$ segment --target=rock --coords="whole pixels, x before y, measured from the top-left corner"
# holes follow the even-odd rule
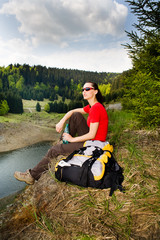
[[[107,109],[112,110],[122,110],[122,104],[120,103],[116,103],[112,104],[109,104],[107,108],[105,109],[109,110]]]

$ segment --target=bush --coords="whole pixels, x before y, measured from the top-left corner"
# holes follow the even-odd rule
[[[4,100],[0,102],[0,115],[2,116],[7,114],[9,110],[9,108],[8,104],[6,100]]]
[[[48,114],[50,111],[50,105],[47,103],[44,107],[44,112],[45,110]]]

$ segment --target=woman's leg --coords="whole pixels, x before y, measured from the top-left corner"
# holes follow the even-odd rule
[[[57,157],[59,155],[67,155],[78,149],[82,147],[84,143],[82,142],[76,142],[78,143],[58,144],[49,149],[47,154],[46,155],[34,168],[29,170],[24,173],[19,172],[15,172],[14,176],[19,180],[22,181],[24,181],[29,184],[33,184],[34,182],[34,180],[38,180],[40,178],[41,174],[47,170],[48,170],[48,165],[50,164],[50,160],[53,158]],[[85,118],[81,115],[83,114],[76,112],[78,113],[73,113],[69,121],[69,129],[70,133],[73,137],[77,134],[79,136],[86,134],[89,130]]]
[[[48,170],[48,166],[50,162],[51,159],[56,157],[59,155],[67,155],[80,148],[83,147],[84,142],[76,142],[78,143],[59,144],[56,145],[51,148],[43,159],[32,169],[30,171],[31,176],[36,180],[38,180],[43,172],[47,170]],[[73,135],[73,138],[76,134],[79,136],[86,134],[89,130],[85,119],[81,113],[75,112],[77,113],[73,113],[69,121],[69,131],[72,137]]]
[[[81,113],[77,112],[75,112],[75,114],[74,112],[70,118],[69,123],[69,132],[72,137],[73,137],[77,134],[79,136],[81,136],[89,132],[89,128],[87,124],[86,120]]]
[[[77,142],[77,143],[59,144],[56,145],[49,149],[48,153],[46,155],[34,168],[29,170],[32,177],[36,180],[38,180],[40,178],[41,174],[47,170],[48,170],[48,165],[49,167],[50,161],[51,159],[57,157],[59,155],[68,155],[73,152],[73,151],[78,149],[82,147],[83,147],[84,142]]]

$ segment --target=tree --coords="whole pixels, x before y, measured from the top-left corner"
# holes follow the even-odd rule
[[[62,96],[62,101],[65,102],[65,96]]]
[[[39,102],[37,102],[36,107],[36,111],[39,112],[41,111],[41,106]]]
[[[160,2],[151,0],[129,0],[125,2],[128,2],[131,6],[132,12],[136,15],[138,19],[138,23],[133,25],[137,30],[137,32],[127,32],[128,36],[131,40],[131,44],[126,44],[125,46],[128,50],[133,63],[133,68],[129,75],[124,77],[123,83],[124,85],[124,93],[123,106],[128,109],[132,109],[137,115],[140,121],[143,126],[147,125],[151,125],[155,126],[160,124],[160,83],[160,73],[159,69],[160,63]]]
[[[9,112],[12,113],[23,113],[23,105],[22,100],[20,96],[14,93],[10,92],[8,92],[6,98],[8,105],[10,109]]]
[[[6,100],[4,100],[0,102],[0,116],[6,115],[8,113],[9,109],[9,108],[8,104]]]
[[[24,86],[24,78],[21,76],[17,82],[16,84],[16,88],[20,91],[22,91]]]
[[[101,92],[104,97],[108,94],[110,93],[111,86],[110,82],[109,84],[103,84],[99,85],[99,88]]]
[[[56,85],[54,88],[54,90],[57,94],[59,90],[59,89],[60,88]]]
[[[3,83],[1,79],[0,80],[0,92],[3,88]]]
[[[139,54],[144,48],[148,42],[149,39],[152,39],[152,41],[157,42],[160,38],[160,31],[160,2],[155,0],[126,0],[126,2],[128,2],[131,7],[131,12],[135,14],[137,17],[138,21],[139,22],[132,25],[137,29],[137,32],[133,31],[129,32],[126,31],[126,32],[132,43],[130,44],[125,44],[124,46],[129,50],[129,54],[132,59],[135,60],[139,58]]]
[[[16,87],[16,85],[13,75],[9,75],[8,77],[9,87],[11,89],[15,89]]]
[[[44,108],[44,112],[45,110],[48,114],[50,111],[50,106],[47,102],[47,104],[45,104]]]
[[[36,99],[39,101],[43,101],[43,93],[42,92],[38,92],[36,95]]]

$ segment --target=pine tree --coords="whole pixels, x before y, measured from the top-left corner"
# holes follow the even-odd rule
[[[133,61],[133,69],[129,72],[129,76],[126,75],[123,80],[125,93],[123,101],[123,106],[128,109],[132,109],[137,115],[141,124],[143,125],[159,125],[160,123],[160,83],[160,73],[159,69],[160,63],[160,2],[151,0],[129,0],[125,2],[128,2],[131,6],[132,11],[138,18],[138,23],[133,26],[138,30],[135,32],[127,33],[131,40],[131,44],[126,44],[125,47],[129,50],[129,54]]]
[[[9,108],[9,112],[12,113],[23,113],[23,105],[22,98],[18,95],[14,93],[10,92],[8,92],[6,96],[6,98]]]
[[[125,44],[124,46],[129,50],[129,54],[132,59],[135,60],[139,58],[139,54],[145,47],[148,43],[148,41],[152,39],[153,42],[156,42],[160,40],[160,2],[156,0],[126,0],[126,2],[128,2],[131,7],[131,12],[135,14],[137,17],[138,23],[133,24],[133,25],[137,31],[126,32],[132,43],[130,44]]]
[[[36,107],[36,111],[39,112],[41,111],[41,106],[39,102],[37,102]]]

